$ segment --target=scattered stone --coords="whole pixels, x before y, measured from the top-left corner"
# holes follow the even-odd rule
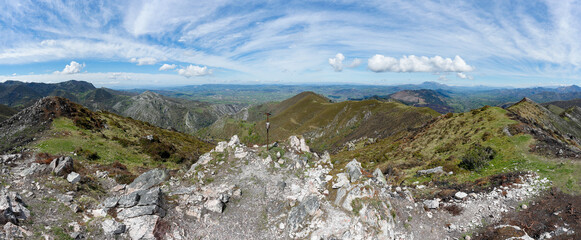
[[[16,224],[20,221],[24,221],[30,217],[30,211],[24,206],[26,206],[22,200],[19,194],[13,192],[9,192],[4,189],[0,189],[0,224],[4,224],[10,222]]]
[[[140,192],[133,192],[131,193],[120,197],[118,203],[119,207],[125,208],[129,208],[134,206],[138,203],[140,198],[139,193]]]
[[[279,191],[284,191],[285,188],[287,184],[285,184],[287,183],[283,181],[279,181],[277,184],[277,189],[278,187]]]
[[[347,164],[345,168],[345,172],[348,173],[351,183],[356,181],[362,176],[361,167],[361,163],[360,163],[355,159],[352,160],[352,161]]]
[[[116,207],[118,203],[120,198],[118,197],[109,197],[103,201],[103,206],[106,208],[112,208]]]
[[[120,219],[125,219],[139,217],[139,216],[152,215],[156,214],[164,216],[165,214],[166,213],[162,209],[157,206],[153,205],[148,205],[150,206],[137,206],[123,209],[123,210],[116,215]]]
[[[248,154],[249,153],[245,151],[244,148],[240,147],[236,147],[234,154],[235,157],[241,159],[247,156]]]
[[[440,166],[433,168],[424,170],[420,170],[416,173],[421,176],[421,175],[438,174],[444,174],[443,167],[441,166]]]
[[[287,220],[287,224],[290,230],[292,231],[298,228],[300,225],[305,219],[307,215],[307,212],[304,205],[301,204],[297,206],[292,208],[289,214],[289,216]]]
[[[318,200],[317,196],[312,195],[308,197],[300,204],[304,205],[306,211],[309,215],[313,215],[319,208],[320,203],[319,202],[319,198]]]
[[[144,193],[140,193],[139,201],[137,205],[139,206],[154,205],[161,206],[162,204],[161,202],[163,198],[163,194],[160,188],[159,187],[155,187]]]
[[[461,200],[467,197],[468,194],[460,191],[458,192],[456,192],[454,196],[456,197],[454,198]]]
[[[206,153],[200,156],[197,162],[195,162],[201,165],[204,165],[211,161],[212,159],[211,153],[209,152],[207,153]]]
[[[296,136],[290,136],[289,139],[289,147],[294,150],[296,151],[300,150],[300,143],[301,145],[299,138]]]
[[[301,138],[300,141],[300,151],[303,152],[310,152],[310,148],[309,147],[306,143],[304,138]]]
[[[279,160],[281,158],[281,154],[282,153],[278,152],[277,151],[276,156]]]
[[[168,171],[167,170],[157,169],[153,169],[138,176],[132,183],[127,186],[128,189],[133,191],[138,190],[144,190],[160,184],[167,180],[169,177]]]
[[[524,204],[520,207],[524,210],[528,209],[528,206],[525,204]]]
[[[72,172],[67,175],[67,182],[68,180],[71,184],[75,184],[81,180],[81,178],[80,174],[79,174],[75,172]]]
[[[19,173],[20,176],[25,177],[33,174],[36,173],[44,171],[46,169],[46,165],[44,165],[37,163],[33,163],[29,166],[31,167],[26,168]]]
[[[340,173],[336,175],[337,178],[337,182],[332,185],[332,188],[336,189],[344,186],[349,185],[349,180],[346,173]]]

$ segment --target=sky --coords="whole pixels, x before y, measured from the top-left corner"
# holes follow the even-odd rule
[[[223,84],[325,84],[338,83],[379,85],[412,84],[430,81],[459,86],[508,86],[519,87],[581,84],[581,2],[564,0],[484,1],[400,1],[396,0],[362,1],[358,0],[312,1],[159,0],[139,1],[54,1],[0,0],[0,81],[13,80],[32,82],[59,82],[73,79],[88,81],[99,87],[120,88],[177,86],[213,83]]]

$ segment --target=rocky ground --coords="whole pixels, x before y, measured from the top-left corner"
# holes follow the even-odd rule
[[[513,183],[496,187],[489,191],[470,192],[456,191],[446,198],[414,199],[422,193],[438,187],[420,185],[412,187],[389,186],[382,171],[362,168],[355,158],[343,169],[336,169],[328,153],[320,155],[311,152],[304,139],[293,137],[267,151],[265,146],[243,146],[235,135],[229,142],[220,142],[214,150],[205,154],[186,172],[172,172],[161,169],[153,169],[141,175],[130,184],[119,184],[95,166],[81,164],[66,156],[47,160],[37,154],[28,153],[1,156],[0,223],[0,239],[216,239],[447,239],[476,238],[489,239],[507,232],[506,239],[517,236],[524,240],[541,235],[543,239],[577,237],[576,228],[564,224],[556,227],[535,228],[534,234],[505,216],[543,207],[543,201],[536,201],[537,197],[550,186],[550,182],[532,173],[521,174]],[[437,168],[424,175],[439,172]]]

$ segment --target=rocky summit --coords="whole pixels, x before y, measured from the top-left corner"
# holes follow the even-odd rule
[[[488,192],[454,192],[452,198],[420,199],[419,195],[427,190],[427,186],[404,187],[388,185],[381,170],[365,169],[355,158],[343,167],[336,165],[328,153],[318,154],[310,151],[303,138],[294,136],[267,151],[266,146],[244,146],[235,135],[230,142],[219,142],[216,148],[205,154],[185,172],[176,174],[163,169],[153,169],[145,172],[128,184],[120,184],[99,170],[84,169],[80,174],[80,181],[66,181],[70,177],[58,169],[66,169],[71,157],[57,158],[47,164],[38,163],[37,155],[4,155],[2,165],[4,183],[0,192],[0,222],[4,227],[0,234],[0,239],[61,237],[76,239],[459,239],[466,232],[500,220],[503,214],[519,207],[519,202],[528,201],[549,186],[549,181],[532,172],[520,175],[516,183],[496,188]],[[549,232],[566,236],[570,231],[564,230],[559,233]],[[95,189],[98,193],[87,191],[87,187]],[[89,194],[97,197],[93,201]]]

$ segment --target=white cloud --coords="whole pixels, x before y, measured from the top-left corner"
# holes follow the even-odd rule
[[[58,74],[73,74],[80,73],[81,71],[85,66],[85,64],[80,64],[75,61],[71,61],[71,62],[68,66],[67,64],[63,70],[64,71],[56,71],[53,73]]]
[[[333,68],[336,72],[339,72],[343,70],[343,63],[342,63],[345,58],[343,54],[339,53],[338,52],[334,58],[329,58],[328,62]]]
[[[439,56],[432,57],[432,58],[424,56],[418,57],[414,55],[404,56],[402,58],[398,59],[391,57],[387,57],[376,53],[372,58],[368,59],[368,67],[371,71],[378,72],[466,72],[473,71],[474,67],[467,65],[465,61],[460,56],[456,56],[454,59],[448,58],[443,58]]]
[[[130,62],[135,63],[140,66],[143,65],[152,65],[156,64],[158,60],[154,58],[150,57],[146,57],[142,58],[132,58],[131,57]]]
[[[206,66],[202,67],[194,65],[189,65],[188,67],[184,68],[178,70],[178,74],[185,77],[189,78],[195,76],[203,76],[207,75],[212,74],[212,70],[207,68]]]
[[[343,61],[345,60],[345,56],[343,54],[339,53],[338,52],[334,58],[329,58],[328,61],[329,63],[337,73],[342,71],[344,67],[350,68],[354,68],[360,65],[361,64],[361,60],[356,58],[351,63],[346,66],[343,65]]]
[[[473,80],[473,77],[462,72],[458,72],[457,74],[456,72],[456,76],[459,78],[464,79],[468,79]]]
[[[165,71],[169,70],[174,69],[178,66],[174,64],[169,65],[171,64],[163,64],[159,69],[159,71]]]

